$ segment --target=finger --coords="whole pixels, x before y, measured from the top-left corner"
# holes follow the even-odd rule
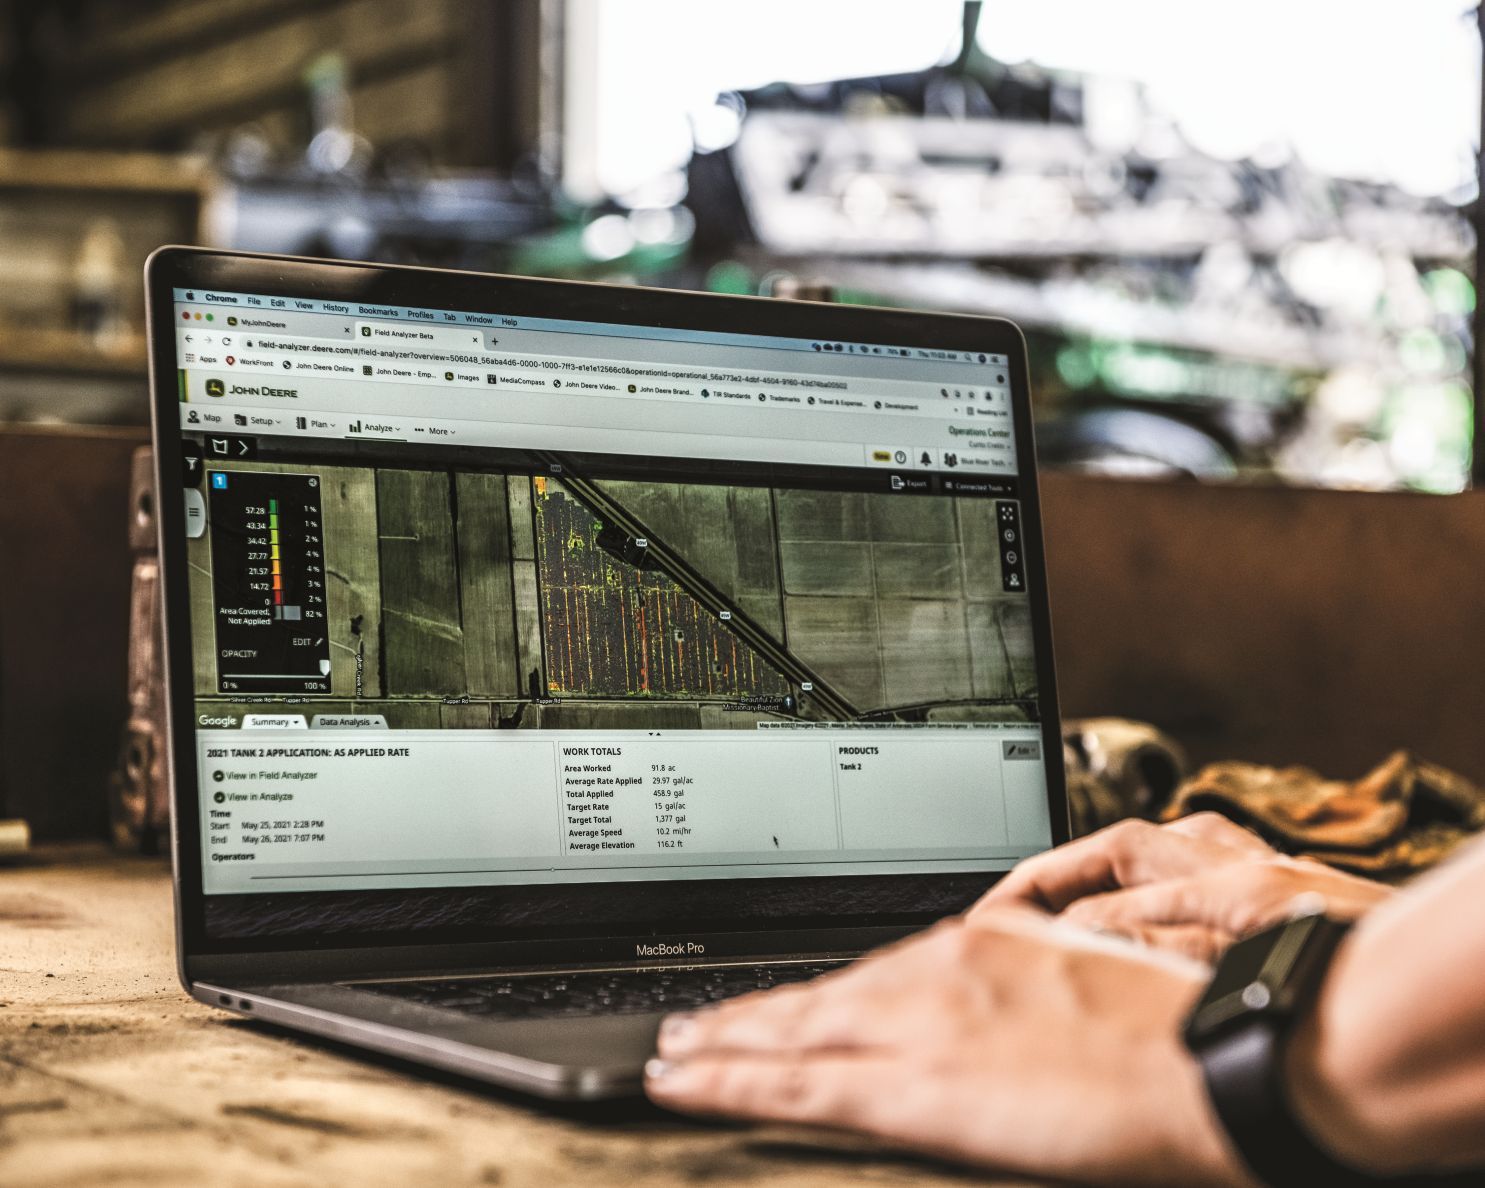
[[[1212,876],[1175,879],[1089,896],[1070,906],[1061,918],[1080,927],[1130,936],[1142,928],[1177,925],[1225,928],[1230,920],[1231,904],[1223,902],[1225,882]]]
[[[893,1147],[948,1159],[967,1160],[993,1165],[1001,1162],[994,1139],[986,1135],[983,1086],[945,1085],[932,1068],[910,1064],[897,1055],[851,1055],[827,1054],[802,1059],[789,1057],[704,1057],[675,1064],[656,1059],[646,1066],[645,1090],[650,1099],[662,1107],[690,1114],[859,1131]],[[1038,1154],[1042,1166],[1056,1163],[1056,1143],[1026,1142],[1028,1129],[1000,1124]],[[991,1106],[991,1123],[1015,1110]],[[1004,1145],[1012,1149],[1018,1145],[1014,1139]]]
[[[1083,895],[1114,889],[1124,884],[1121,874],[1128,872],[1141,849],[1153,845],[1157,827],[1142,821],[1125,821],[1031,858],[1019,864],[972,908],[968,916],[972,919],[985,909],[1023,902],[1055,913]]]
[[[645,1091],[655,1103],[683,1112],[775,1122],[844,1127],[866,1127],[884,1099],[892,1099],[895,1062],[884,1055],[860,1056],[832,1054],[807,1056],[706,1056],[681,1062],[653,1060],[646,1067]]]
[[[1173,879],[1089,897],[1067,908],[1063,918],[1080,926],[1126,933],[1133,928],[1155,925],[1199,925],[1241,937],[1292,916],[1296,899],[1314,890],[1316,881],[1293,864],[1280,859],[1273,862],[1250,862],[1224,867],[1195,876]]]
[[[1251,830],[1214,811],[1203,811],[1174,821],[1165,826],[1167,830],[1195,838],[1231,847],[1259,857],[1276,855],[1277,851]]]
[[[772,990],[748,994],[702,1010],[669,1016],[662,1024],[657,1041],[657,1050],[662,1059],[675,1061],[701,1051],[774,1051],[800,1046],[806,1020],[816,1013],[819,989],[807,985],[782,987]]]
[[[667,1060],[683,1059],[699,1052],[778,1052],[811,1048],[845,1048],[857,1045],[859,1035],[869,1031],[872,1013],[881,1013],[888,1005],[879,993],[871,962],[809,983],[747,994],[701,1010],[670,1016],[663,1023],[658,1036],[658,1055]]]
[[[1173,924],[1135,925],[1127,933],[1128,938],[1150,949],[1181,955],[1209,965],[1215,963],[1237,939],[1225,931],[1198,924]]]
[[[981,899],[969,913],[971,920],[984,909],[1019,902],[1057,913],[1085,896],[1155,881],[1185,876],[1241,858],[1241,851],[1138,820],[1128,820],[1023,862]]]
[[[806,983],[748,994],[705,1009],[666,1018],[658,1035],[658,1054],[665,1060],[678,1060],[703,1052],[779,1052],[818,1048],[845,1049],[864,1046],[863,1037],[878,1033],[885,1021],[901,1017],[898,1007],[921,981],[922,970],[946,968],[953,955],[948,951],[965,928],[960,921],[948,920],[838,971]]]

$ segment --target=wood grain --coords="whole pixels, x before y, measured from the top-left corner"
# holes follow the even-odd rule
[[[100,847],[43,848],[27,868],[0,869],[0,927],[8,939],[0,984],[0,1182],[11,1188],[106,1184],[123,1188],[356,1185],[500,1185],[504,1188],[605,1188],[610,1185],[826,1188],[866,1185],[963,1185],[967,1178],[951,1170],[880,1152],[867,1143],[783,1129],[722,1128],[687,1122],[636,1103],[563,1111],[468,1083],[433,1077],[229,1017],[188,999],[175,979],[168,870],[158,861],[109,857]]]

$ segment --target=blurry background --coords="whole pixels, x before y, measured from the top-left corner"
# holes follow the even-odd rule
[[[753,0],[745,5],[629,0],[0,0],[0,548],[13,560],[0,594],[0,799],[48,833],[92,826],[104,811],[98,786],[118,745],[128,584],[126,465],[147,418],[140,265],[154,245],[172,242],[1001,314],[1028,332],[1045,483],[1064,702],[1069,711],[1134,713],[1173,731],[1199,758],[1301,759],[1352,774],[1398,743],[1485,774],[1470,707],[1485,704],[1477,647],[1485,516],[1474,492],[1456,501],[1404,494],[1461,492],[1485,472],[1470,451],[1480,409],[1474,359],[1481,45],[1477,13],[1460,0],[1255,0],[1220,7],[1163,0]],[[53,797],[61,784],[88,798],[82,814]]]
[[[1331,486],[1458,491],[1468,483],[1474,414],[1469,365],[1481,49],[1474,15],[1458,0],[1261,0],[1215,8],[1172,0],[914,0],[757,0],[741,8],[670,0],[66,0],[0,3],[0,273],[0,364],[6,378],[0,416],[132,420],[142,417],[139,261],[162,241],[759,292],[826,285],[838,298],[1006,314],[1031,332],[1047,460],[1120,473],[1180,473]]]

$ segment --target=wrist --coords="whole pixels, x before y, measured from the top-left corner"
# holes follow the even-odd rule
[[[1358,984],[1358,949],[1366,944],[1364,935],[1354,934],[1341,947],[1312,1007],[1291,1033],[1285,1054],[1284,1075],[1292,1110],[1304,1129],[1342,1164],[1379,1175],[1396,1175],[1415,1169],[1420,1161],[1397,1126],[1398,1112],[1389,1098],[1392,1080],[1381,1067],[1372,1040],[1377,1030],[1366,1025],[1366,987]]]
[[[1185,1088],[1182,1098],[1193,1104],[1188,1116],[1177,1124],[1180,1131],[1180,1149],[1174,1156],[1175,1165],[1182,1169],[1182,1183],[1198,1183],[1226,1188],[1262,1188],[1238,1154],[1212,1105],[1200,1066],[1196,1059],[1182,1046],[1179,1056]],[[1179,1117],[1167,1101],[1153,1104],[1154,1116]]]

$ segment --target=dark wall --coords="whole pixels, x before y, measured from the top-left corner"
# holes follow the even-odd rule
[[[1485,781],[1485,491],[1455,497],[1127,482],[1051,474],[1043,482],[1062,705],[1068,715],[1117,713],[1150,720],[1178,737],[1199,761],[1229,756],[1278,764],[1305,763],[1339,777],[1359,774],[1393,748],[1405,747]]]
[[[0,694],[0,815],[26,817],[38,837],[104,835],[107,820],[106,777],[116,757],[125,711],[126,643],[132,561],[128,542],[130,457],[145,438],[143,430],[0,428]]]

